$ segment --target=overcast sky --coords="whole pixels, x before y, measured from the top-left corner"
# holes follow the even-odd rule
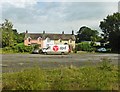
[[[96,0],[89,1],[91,0],[85,0],[77,0],[73,2],[72,0],[30,0],[6,0],[6,2],[2,2],[2,8],[0,5],[0,10],[2,10],[1,14],[0,14],[2,18],[1,17],[0,22],[4,22],[4,19],[7,19],[11,21],[16,29],[19,31],[17,32],[24,32],[27,30],[32,33],[32,32],[39,33],[43,32],[44,29],[47,33],[60,33],[63,31],[66,33],[71,33],[72,29],[73,30],[76,32],[78,31],[80,27],[85,26],[87,26],[93,29],[96,29],[100,31],[99,27],[100,21],[104,19],[108,15],[110,15],[118,11],[118,4],[117,0],[114,2],[108,2],[108,0],[104,1],[100,0],[102,2],[91,2]]]

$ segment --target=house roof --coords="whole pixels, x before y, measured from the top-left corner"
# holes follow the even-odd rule
[[[45,33],[46,34],[40,33],[26,33],[25,38],[25,39],[29,37],[32,39],[36,39],[40,37],[43,39],[50,38],[52,40],[59,40],[59,39],[63,40],[67,40],[72,39],[70,40],[75,40],[75,36],[71,34],[53,34],[49,33],[51,34]]]
[[[32,39],[36,39],[40,37],[42,38],[42,34],[33,34],[29,33],[27,34],[28,36],[26,37],[30,37]]]

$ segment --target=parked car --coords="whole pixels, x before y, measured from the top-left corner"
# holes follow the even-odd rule
[[[38,54],[42,53],[42,50],[40,49],[34,49],[32,52],[32,54]]]
[[[107,52],[107,49],[103,47],[100,48],[96,50],[99,52]]]

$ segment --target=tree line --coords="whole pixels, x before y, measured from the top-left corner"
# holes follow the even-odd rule
[[[117,12],[115,13],[111,14],[113,15],[109,15],[101,21],[100,20],[100,24],[99,26],[101,29],[103,33],[103,34],[100,35],[102,36],[98,36],[99,32],[96,30],[91,29],[85,26],[81,27],[77,33],[77,38],[76,42],[78,43],[82,41],[91,41],[95,42],[96,41],[100,41],[101,43],[105,43],[109,42],[109,45],[112,51],[112,52],[116,52],[120,53],[120,14],[119,12]]]

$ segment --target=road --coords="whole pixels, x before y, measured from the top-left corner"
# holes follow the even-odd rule
[[[42,68],[53,68],[58,67],[62,65],[63,66],[68,66],[72,65],[77,67],[85,65],[95,65],[97,63],[102,61],[102,58],[107,58],[111,60],[113,64],[118,64],[118,58],[120,55],[116,54],[107,54],[103,53],[105,54],[77,54],[61,55],[48,55],[32,54],[3,54],[2,57],[2,62],[1,67],[2,65],[2,70],[3,74],[5,72],[11,72],[20,71],[22,69],[32,67],[38,66]]]

